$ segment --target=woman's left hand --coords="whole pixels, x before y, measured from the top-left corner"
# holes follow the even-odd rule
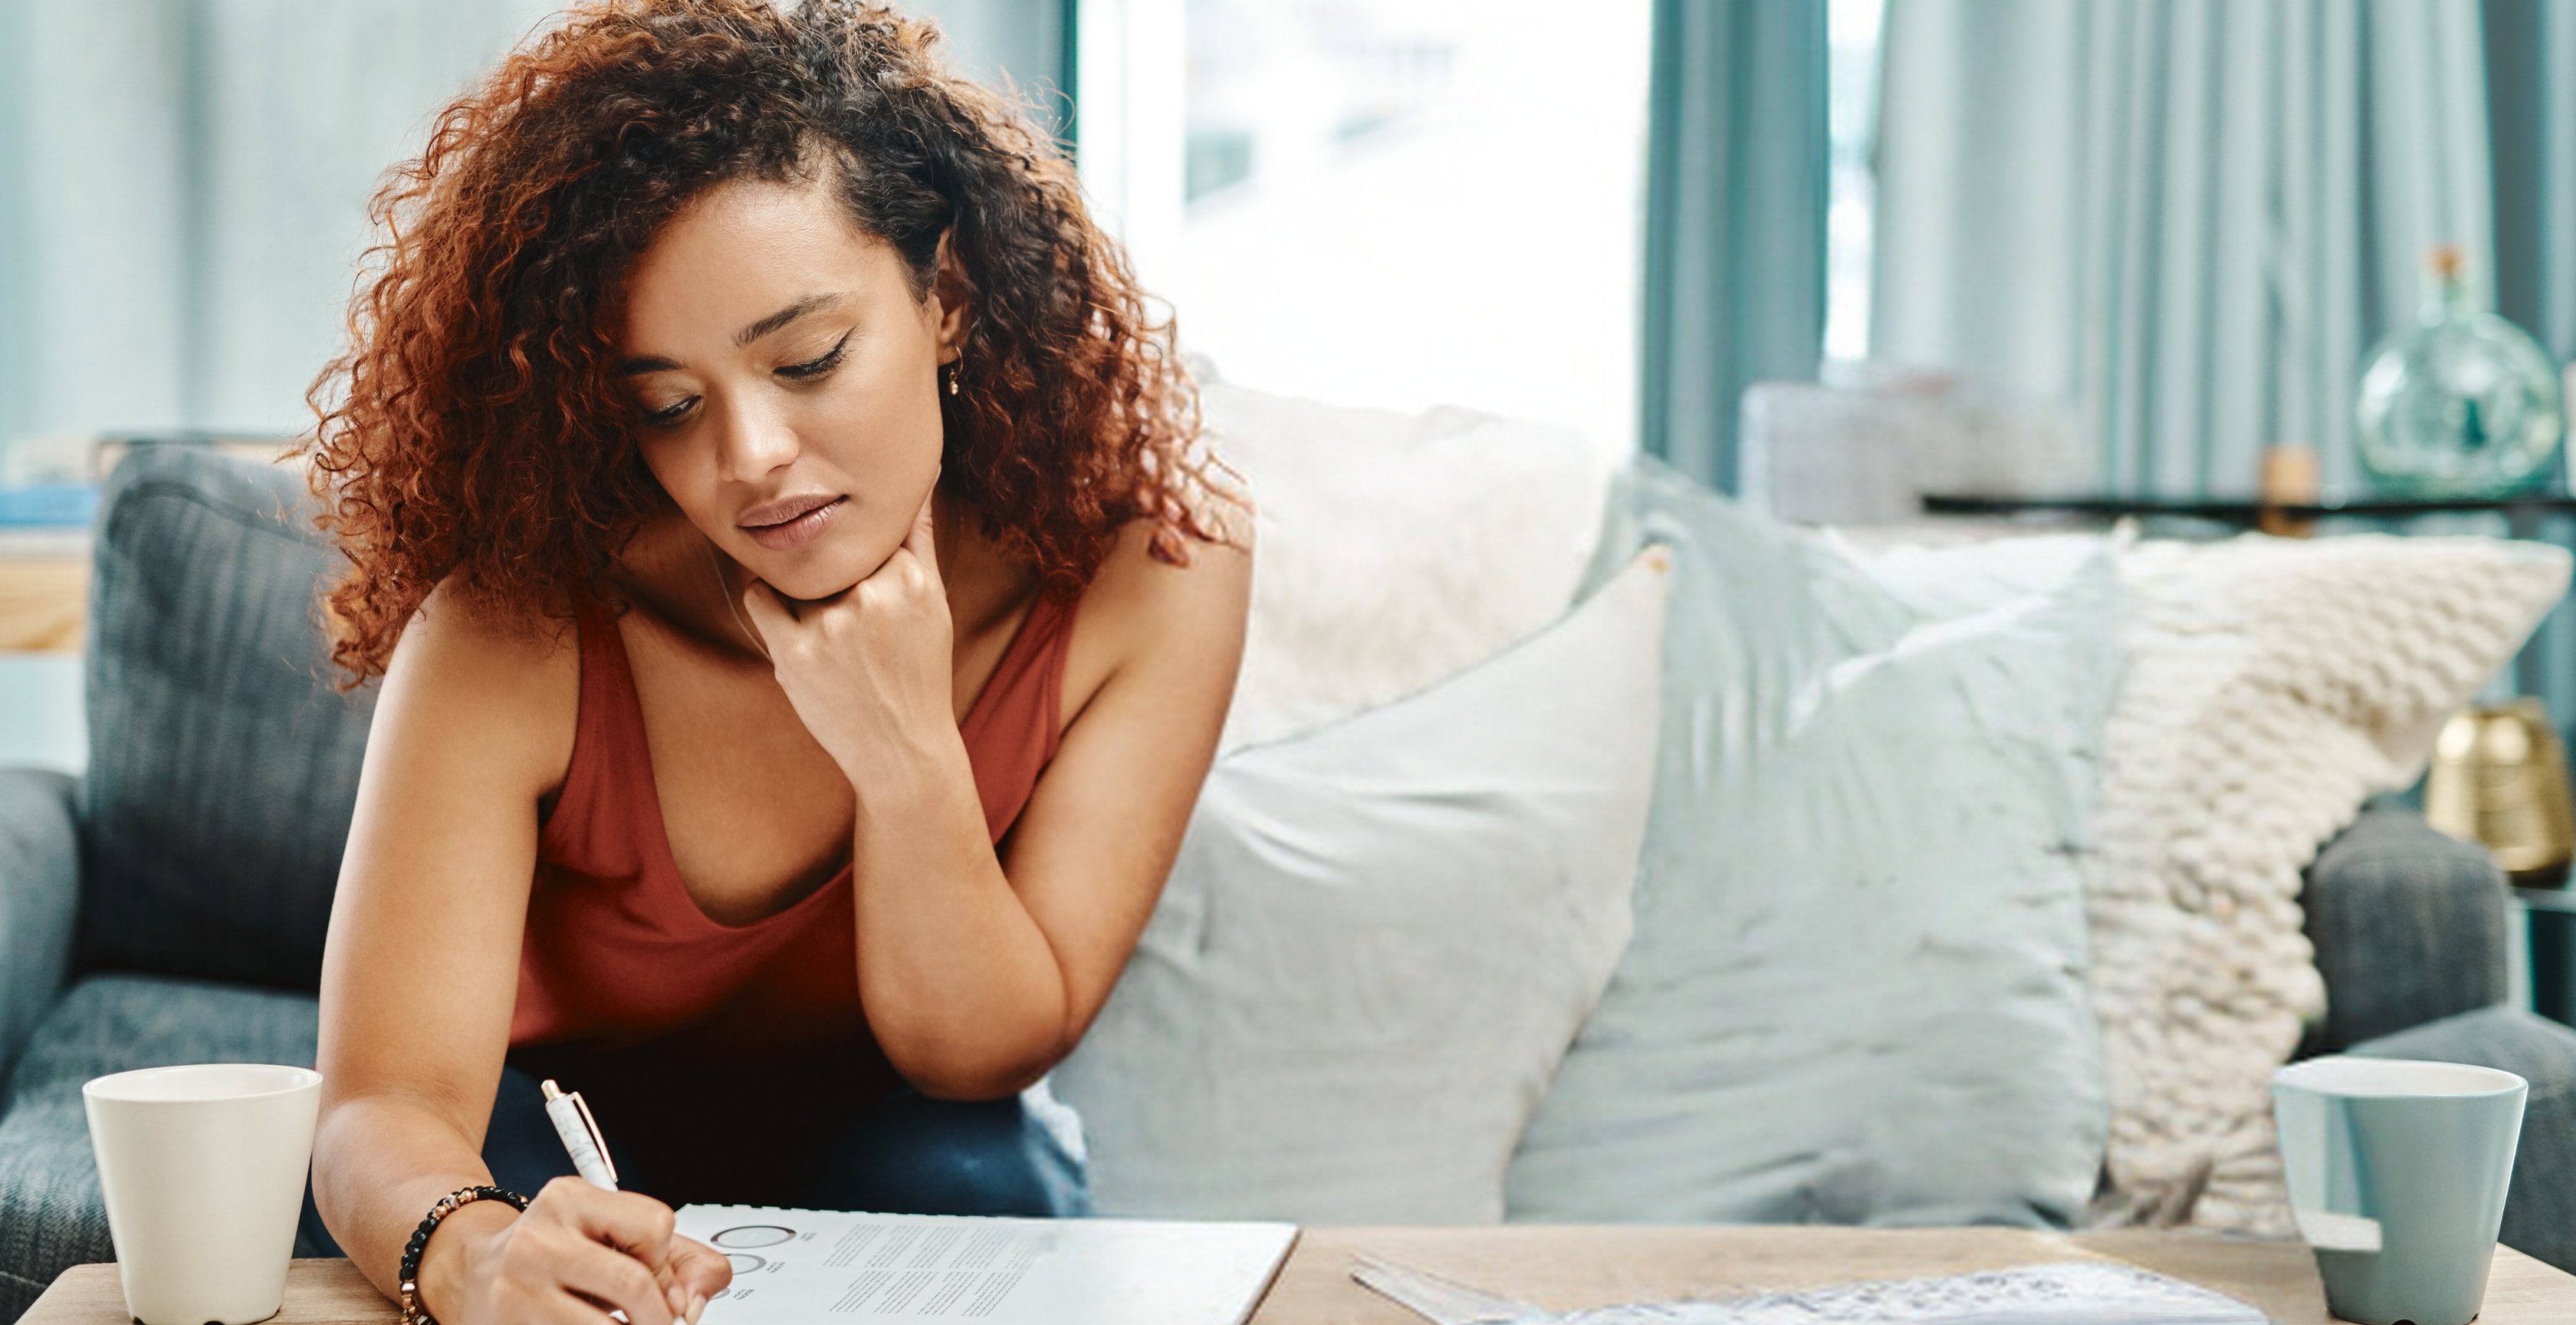
[[[926,498],[903,542],[881,567],[851,588],[829,599],[797,603],[757,580],[745,590],[744,601],[782,687],[804,725],[856,785],[864,785],[877,760],[915,755],[943,737],[954,740],[952,657],[953,627],[934,546],[931,500]]]

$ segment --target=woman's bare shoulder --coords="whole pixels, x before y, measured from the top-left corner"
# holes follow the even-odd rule
[[[451,578],[434,589],[405,629],[395,651],[395,670],[409,662],[414,668],[433,668],[444,676],[494,683],[513,690],[533,685],[541,689],[559,673],[577,683],[579,662],[576,617],[567,605],[554,606],[540,615],[505,613],[481,602]]]
[[[1149,521],[1135,521],[1125,526],[1082,597],[1081,628],[1091,633],[1105,671],[1126,671],[1144,657],[1190,670],[1219,669],[1229,684],[1239,657],[1251,596],[1252,550],[1248,529],[1223,541],[1182,536],[1177,557],[1156,550],[1157,531]]]
[[[528,777],[540,788],[551,788],[568,762],[579,703],[580,649],[575,619],[569,610],[530,617],[504,615],[477,601],[451,580],[435,589],[402,634],[390,662],[378,706],[377,737],[385,735],[389,718],[398,738],[431,752],[448,752],[513,781]]]

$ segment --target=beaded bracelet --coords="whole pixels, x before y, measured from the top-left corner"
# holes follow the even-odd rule
[[[409,1240],[400,1264],[399,1277],[400,1308],[405,1325],[438,1325],[420,1304],[417,1283],[419,1263],[428,1239],[445,1217],[466,1205],[483,1200],[500,1200],[523,1212],[531,1202],[528,1197],[490,1185],[472,1185],[448,1194],[432,1206]]]

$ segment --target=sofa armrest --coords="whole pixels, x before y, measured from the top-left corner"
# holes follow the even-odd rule
[[[4,1084],[33,1027],[54,1002],[65,977],[73,939],[80,877],[73,780],[59,773],[21,769],[0,769],[0,1086]]]
[[[2308,1047],[2317,1052],[2338,1052],[2361,1042],[2504,1001],[2508,996],[2508,895],[2503,875],[2484,848],[2440,834],[2411,811],[2374,806],[2324,849],[2306,874],[2306,929],[2327,988],[2329,1013]]]
[[[2503,1069],[2525,1077],[2529,1088],[2499,1241],[2563,1270],[2576,1271],[2576,1031],[2515,1007],[2490,1007],[2418,1026],[2384,1039],[2353,1046],[2352,1053],[2368,1056],[2453,1062]]]

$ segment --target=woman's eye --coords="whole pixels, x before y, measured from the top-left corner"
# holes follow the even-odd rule
[[[846,332],[827,352],[811,360],[774,369],[776,375],[793,380],[805,380],[821,376],[839,365],[843,358],[850,333]]]
[[[648,410],[645,415],[645,421],[649,424],[665,426],[676,423],[694,406],[698,398],[693,396],[660,408]]]

